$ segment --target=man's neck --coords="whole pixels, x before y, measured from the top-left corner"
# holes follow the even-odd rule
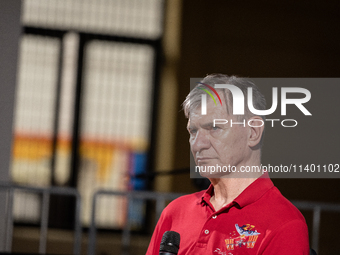
[[[211,203],[216,211],[220,210],[223,207],[230,203],[246,189],[251,183],[255,181],[258,177],[254,177],[250,178],[222,178],[210,179],[211,182],[214,187],[214,193],[210,200]]]

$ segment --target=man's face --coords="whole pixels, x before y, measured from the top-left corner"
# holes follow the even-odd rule
[[[248,128],[238,124],[230,126],[230,120],[233,119],[233,122],[242,122],[228,115],[225,105],[215,105],[213,101],[208,99],[207,106],[207,115],[201,115],[201,107],[198,107],[193,111],[190,114],[187,128],[190,134],[189,143],[190,141],[191,151],[194,157],[197,166],[216,166],[217,164],[220,166],[238,166],[243,165],[247,162],[249,155],[248,136],[249,130]],[[216,124],[214,128],[214,119],[224,119],[228,120],[228,124]],[[223,94],[220,94],[223,103],[224,101]]]

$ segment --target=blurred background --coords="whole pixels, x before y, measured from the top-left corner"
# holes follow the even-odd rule
[[[339,1],[306,0],[277,2],[268,1],[138,0],[12,0],[0,2],[0,73],[1,159],[0,182],[45,189],[52,187],[67,188],[78,191],[81,200],[80,226],[82,231],[81,254],[87,254],[93,195],[98,190],[171,192],[176,193],[191,193],[204,188],[205,182],[189,179],[190,153],[186,123],[181,104],[189,92],[189,79],[217,72],[248,77],[340,77]],[[44,253],[39,247],[40,225],[43,213],[48,219],[48,226],[46,252],[50,254],[72,254],[74,220],[77,203],[74,197],[55,194],[48,197],[48,210],[43,212],[44,195],[14,188],[11,201],[13,227],[8,228],[5,221],[0,223],[2,248],[9,244],[11,252]],[[98,198],[96,206],[96,254],[122,254],[122,234],[127,223],[132,230],[130,250],[135,254],[145,254],[155,223],[155,202],[113,196]],[[309,164],[314,155],[331,155],[338,160],[340,136],[335,125],[331,131],[307,138],[315,142],[307,153],[286,144],[287,137],[280,137],[264,143],[263,162],[288,156],[299,158]],[[273,179],[274,183],[289,200],[340,204],[340,180],[335,179]],[[340,225],[338,212],[322,212],[318,250],[318,254],[337,254],[340,250],[336,243]],[[312,240],[313,211],[302,210],[309,226]],[[340,88],[334,87],[332,104],[337,110]],[[9,204],[8,194],[2,190],[0,198],[5,206]],[[8,206],[0,209],[1,215],[9,215]],[[273,153],[278,146],[286,153]],[[334,145],[330,146],[326,139],[331,139]]]

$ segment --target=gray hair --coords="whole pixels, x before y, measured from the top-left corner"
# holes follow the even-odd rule
[[[242,91],[246,99],[248,96],[248,92],[247,88],[251,86],[253,93],[253,106],[258,110],[266,110],[266,101],[264,95],[260,92],[258,88],[253,82],[248,79],[234,76],[229,76],[222,74],[210,74],[201,80],[201,83],[207,84],[213,87],[216,84],[229,84],[234,85],[242,90]],[[205,93],[201,88],[205,88],[204,84],[198,84],[188,95],[183,103],[183,107],[184,111],[186,117],[189,118],[190,112],[196,108],[201,105],[201,95]],[[215,89],[223,92],[225,100],[226,109],[228,114],[231,115],[233,108],[233,99],[232,95],[228,89]],[[250,112],[247,106],[247,100],[245,100],[245,114],[244,118],[248,119],[253,116],[256,116],[251,112]],[[265,116],[259,116],[264,120],[265,120]]]

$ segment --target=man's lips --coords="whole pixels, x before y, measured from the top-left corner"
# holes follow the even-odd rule
[[[210,157],[196,157],[196,160],[199,161],[204,161],[214,159]]]

